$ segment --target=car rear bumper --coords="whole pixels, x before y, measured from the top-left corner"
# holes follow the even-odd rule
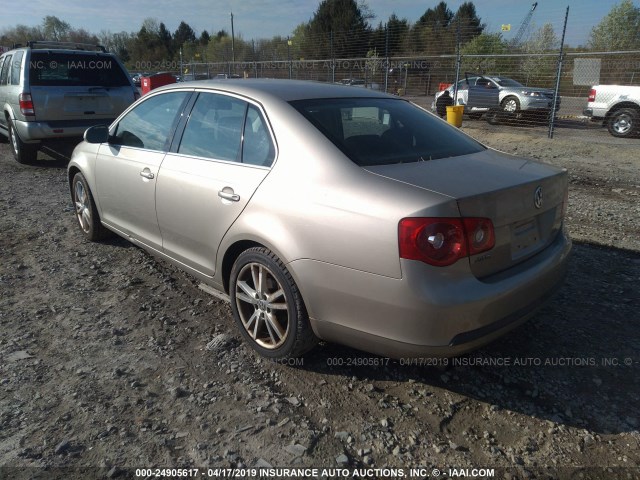
[[[432,267],[417,261],[402,260],[403,279],[396,279],[371,274],[311,260],[299,260],[291,263],[290,268],[299,285],[304,286],[302,293],[308,308],[313,329],[320,338],[378,354],[395,358],[459,355],[488,343],[526,321],[558,288],[565,276],[571,245],[570,239],[562,231],[551,245],[528,260],[508,270],[484,279],[477,279],[471,275],[468,264],[461,261],[445,270]]]
[[[28,143],[38,141],[61,138],[82,138],[84,133],[89,127],[97,125],[109,125],[113,122],[114,118],[86,120],[79,121],[77,120],[55,121],[49,122],[27,121],[15,121],[15,126],[21,140]]]

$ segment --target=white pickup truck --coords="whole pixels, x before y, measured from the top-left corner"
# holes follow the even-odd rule
[[[593,120],[602,122],[607,127],[610,134],[617,137],[630,137],[640,134],[640,86],[602,85],[597,85],[592,87],[589,95],[587,108],[582,112]]]

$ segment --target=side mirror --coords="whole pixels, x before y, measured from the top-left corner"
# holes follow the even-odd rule
[[[108,142],[109,138],[109,127],[106,125],[97,125],[87,129],[84,134],[84,139],[87,143],[94,144],[104,143]]]

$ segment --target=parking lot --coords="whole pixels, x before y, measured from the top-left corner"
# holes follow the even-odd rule
[[[97,245],[86,242],[78,231],[66,181],[65,151],[55,157],[41,152],[37,165],[20,165],[13,160],[7,144],[0,144],[0,353],[0,478],[30,478],[39,466],[49,468],[47,478],[79,478],[131,476],[134,468],[225,467],[426,467],[446,472],[462,468],[496,468],[496,478],[638,478],[640,474],[640,379],[640,335],[638,309],[640,305],[640,140],[614,139],[603,129],[567,117],[559,122],[554,140],[548,140],[546,126],[489,125],[483,120],[464,120],[463,130],[493,148],[566,167],[570,174],[570,202],[567,224],[575,243],[568,278],[560,293],[526,325],[479,351],[456,359],[428,359],[418,363],[399,362],[324,343],[300,360],[280,363],[265,362],[240,342],[227,304],[205,293],[192,278],[118,238]]]

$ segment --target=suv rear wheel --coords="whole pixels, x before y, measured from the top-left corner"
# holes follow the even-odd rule
[[[8,125],[9,140],[14,158],[19,163],[24,164],[33,163],[37,158],[38,146],[24,143],[20,138],[12,122],[9,120]]]

